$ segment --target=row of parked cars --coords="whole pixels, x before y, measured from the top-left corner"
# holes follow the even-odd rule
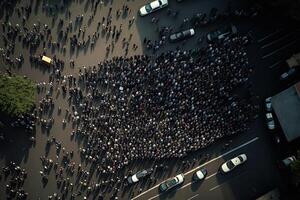
[[[238,166],[246,162],[247,158],[246,154],[241,154],[227,161],[221,165],[220,170],[224,174],[229,172],[236,168]],[[183,183],[184,181],[184,174],[179,174],[174,177],[167,180],[163,182],[159,185],[159,188],[160,192],[165,192],[170,190]],[[131,184],[135,183],[144,178],[150,175],[153,172],[150,170],[143,170],[138,172],[133,175],[128,177],[128,183]],[[201,168],[194,173],[192,177],[193,181],[196,182],[202,180],[207,176],[208,172],[206,168]]]
[[[231,34],[236,34],[237,32],[237,28],[233,25],[229,25],[231,26],[225,26],[220,29],[211,32],[207,34],[207,38],[208,42],[212,42],[218,40],[224,39],[227,36]],[[165,7],[168,6],[168,0],[156,0],[152,2],[145,5],[140,8],[139,12],[140,16],[145,16],[149,14]],[[170,43],[171,42],[175,42],[183,40],[191,37],[195,35],[195,30],[192,28],[189,29],[177,32],[169,36]]]

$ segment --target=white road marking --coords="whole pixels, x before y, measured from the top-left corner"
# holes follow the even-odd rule
[[[241,172],[237,175],[236,175],[230,179],[212,188],[210,188],[210,190],[208,191],[210,191],[214,190],[218,188],[222,185],[230,181],[231,180],[236,178],[246,173],[248,171],[245,170]]]
[[[215,161],[216,160],[220,159],[220,158],[225,156],[245,146],[259,139],[259,137],[256,137],[252,139],[239,146],[234,148],[223,154],[199,166],[183,174],[186,175],[195,171],[210,163]]]
[[[205,180],[206,180],[216,175],[217,174],[219,173],[217,172],[213,174],[211,174],[211,175],[206,177]]]
[[[215,189],[216,189],[222,185],[221,183],[220,185],[218,185],[210,189],[209,191],[211,191]]]
[[[279,61],[274,63],[271,65],[267,67],[271,69],[273,68],[280,64],[282,61]]]
[[[176,190],[179,190],[184,189],[186,187],[190,185],[195,182],[197,181],[193,181],[191,182],[187,183],[189,184],[184,185],[181,187]],[[213,174],[211,174],[211,175],[206,177],[204,180],[206,180],[216,175],[217,174],[219,173],[217,172]]]
[[[150,198],[148,199],[150,200],[155,199],[157,197],[161,195],[159,194],[154,196]]]
[[[283,29],[277,29],[277,30],[273,32],[258,40],[258,44],[259,43],[268,38],[276,34]]]
[[[187,199],[187,200],[191,200],[196,197],[200,195],[198,194],[197,194],[193,196]]]
[[[283,49],[288,48],[286,47],[290,46],[295,43],[300,39],[298,38],[299,39],[295,39],[295,40],[290,42],[283,46],[275,50],[274,51],[263,56],[260,58],[264,59],[271,56],[275,54]]]
[[[184,185],[177,189],[178,190],[183,189],[188,186],[197,181],[193,181],[191,182],[187,183],[189,184]]]
[[[256,137],[248,141],[243,144],[240,145],[217,157],[212,159],[209,161],[193,169],[183,174],[185,175],[189,174],[208,164],[217,160],[233,152],[238,150],[243,147],[252,143],[259,139],[259,137]],[[160,183],[145,191],[130,200],[134,200],[148,192],[154,189],[159,187]],[[193,183],[191,182],[185,185],[178,189],[182,189]],[[161,195],[159,194],[155,196],[150,198],[149,200],[153,199]]]
[[[296,34],[292,32],[292,33],[287,34],[275,40],[274,40],[271,42],[260,47],[262,49],[266,48],[284,39],[290,36]]]

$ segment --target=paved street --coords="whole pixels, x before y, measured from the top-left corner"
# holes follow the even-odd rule
[[[220,152],[221,155],[215,155],[208,161],[185,172],[184,170],[185,180],[182,186],[175,190],[166,194],[158,194],[158,184],[131,199],[212,199],[253,199],[277,185],[279,180],[279,175],[276,167],[276,156],[271,158],[272,151],[269,147],[271,141],[269,141],[270,136],[263,132],[258,132],[253,130],[253,131],[234,140],[230,148],[225,151]],[[222,163],[244,152],[248,157],[248,162],[231,173],[225,175],[220,172],[219,169]],[[204,181],[194,182],[192,180],[192,176],[196,170],[203,167],[208,170],[208,174]],[[263,124],[257,124],[255,130],[263,129],[265,127],[259,127]]]
[[[122,188],[118,195],[119,199],[146,200],[166,199],[187,200],[210,199],[223,200],[227,199],[248,200],[254,199],[271,189],[280,186],[280,178],[276,162],[281,158],[273,137],[266,129],[263,108],[260,108],[259,116],[251,125],[250,130],[245,133],[228,137],[221,139],[209,147],[191,153],[184,159],[148,160],[137,160],[129,164],[122,172],[126,176],[129,170],[136,171],[161,164],[169,168],[156,176],[156,182],[151,184],[146,180],[127,188]],[[253,38],[253,43],[249,45],[247,51],[250,64],[255,68],[251,78],[253,83],[251,88],[261,106],[266,97],[273,95],[292,83],[279,83],[279,75],[286,70],[284,63],[286,58],[300,50],[299,29],[294,23],[288,23],[285,18],[273,17],[272,13],[264,13],[264,15],[254,19],[231,19],[217,22],[202,28],[195,28],[196,34],[194,38],[178,43],[168,43],[158,50],[154,55],[178,48],[183,49],[190,49],[208,46],[205,37],[208,32],[227,24],[234,23],[241,34],[250,33]],[[128,1],[126,3],[132,12],[126,17],[113,17],[112,22],[118,28],[122,23],[123,31],[113,50],[107,55],[105,50],[108,45],[112,45],[113,40],[109,37],[101,37],[97,42],[95,48],[72,52],[68,45],[66,53],[46,49],[47,55],[52,56],[56,55],[65,62],[67,67],[72,58],[75,62],[75,68],[65,67],[63,74],[76,74],[82,66],[92,66],[105,59],[109,59],[115,56],[129,56],[143,54],[153,55],[152,51],[146,49],[143,45],[144,38],[158,41],[158,34],[157,27],[170,26],[176,31],[190,27],[186,25],[180,28],[182,22],[186,17],[190,18],[195,12],[203,12],[208,13],[213,8],[218,8],[220,12],[226,10],[229,1],[215,0],[207,0],[199,1],[187,0],[180,3],[170,0],[168,9],[180,11],[176,18],[167,15],[165,9],[144,17],[139,17],[137,13],[139,8],[149,1],[144,0]],[[9,134],[10,141],[0,144],[0,167],[4,166],[11,161],[18,163],[28,171],[28,178],[23,187],[29,194],[28,199],[33,200],[39,198],[43,200],[57,191],[57,186],[54,172],[50,172],[48,183],[43,186],[39,172],[42,168],[40,157],[46,155],[54,160],[56,155],[54,147],[47,153],[45,148],[48,139],[54,137],[63,144],[67,151],[74,151],[73,161],[80,164],[82,160],[79,150],[84,142],[78,138],[70,137],[73,127],[69,124],[62,128],[61,122],[65,116],[57,114],[55,109],[55,123],[50,133],[43,132],[40,126],[37,126],[35,137],[37,142],[33,147],[22,130],[8,129],[1,130]],[[125,1],[118,0],[108,1],[96,12],[95,20],[88,26],[88,16],[92,13],[88,3],[84,4],[77,0],[68,5],[74,19],[76,15],[84,14],[83,24],[87,27],[85,35],[92,35],[97,29],[97,22],[107,15],[111,6],[113,14],[120,9]],[[20,68],[11,68],[12,72],[27,76],[37,82],[48,82],[48,69],[37,67],[30,64],[28,50],[23,50],[21,42],[17,42],[14,55],[24,54],[24,65]],[[248,162],[226,175],[219,173],[219,166],[225,161],[242,153],[248,154]],[[182,172],[185,176],[185,180],[182,186],[166,194],[159,194],[158,185],[163,181]],[[36,1],[24,1],[20,2],[24,6],[33,2],[34,12],[27,20],[28,27],[32,27],[38,20],[43,24],[51,24],[52,18],[42,13],[42,5],[37,6]],[[192,182],[192,176],[195,171],[204,166],[208,171],[208,175],[204,181]],[[134,51],[131,47],[127,55],[122,45],[122,38],[130,38],[130,44],[135,44],[139,47]],[[70,107],[61,95],[54,99],[56,105],[64,109]],[[4,178],[0,179],[0,199],[5,199],[5,186],[8,181]],[[233,7],[245,7],[249,5],[249,1],[233,1]],[[182,161],[188,161],[194,165],[183,169]],[[57,21],[51,28],[53,33],[58,33]],[[15,24],[20,22],[15,13],[11,20]],[[232,140],[229,147],[223,151],[222,147],[230,140]],[[82,162],[83,167],[92,171],[89,164]],[[36,54],[41,54],[44,48],[38,47]],[[159,19],[157,24],[151,22],[153,17]],[[196,41],[203,36],[204,42],[200,44]],[[128,20],[135,20],[132,26],[128,26]],[[99,182],[98,178],[94,176],[90,181]],[[38,103],[45,94],[41,94],[37,98]],[[64,13],[60,13],[57,18],[64,18]],[[58,34],[54,34],[53,42],[57,40]],[[4,66],[4,62],[1,58],[0,65]],[[106,195],[104,199],[110,199],[110,195]],[[88,199],[96,199],[91,195]],[[83,199],[82,195],[75,199]],[[0,46],[4,46],[1,39]],[[210,157],[205,159],[205,154]],[[5,71],[4,67],[1,71]],[[239,88],[243,91],[243,87]]]

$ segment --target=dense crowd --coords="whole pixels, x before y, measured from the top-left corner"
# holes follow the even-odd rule
[[[53,55],[49,76],[49,82],[37,83],[38,94],[44,95],[32,115],[24,115],[11,125],[18,127],[22,126],[29,130],[34,130],[34,121],[49,133],[55,122],[54,109],[64,116],[62,122],[63,128],[70,123],[74,127],[70,137],[76,137],[83,141],[83,146],[79,149],[82,159],[96,167],[96,173],[100,181],[96,183],[91,181],[92,172],[73,160],[74,151],[68,151],[54,136],[46,141],[46,155],[40,157],[42,168],[40,173],[43,184],[47,184],[50,172],[54,171],[56,184],[62,195],[56,193],[49,195],[49,199],[65,198],[70,194],[72,200],[86,190],[85,200],[92,193],[97,193],[101,200],[106,191],[112,192],[115,199],[124,179],[118,172],[132,161],[140,159],[161,160],[171,158],[183,158],[190,152],[203,148],[224,137],[245,132],[256,113],[256,109],[252,102],[236,94],[236,89],[247,81],[252,69],[248,62],[245,49],[249,37],[237,36],[228,37],[221,41],[196,50],[182,50],[170,51],[157,56],[138,55],[131,57],[115,57],[109,60],[104,60],[93,66],[82,66],[78,74],[64,75],[65,60],[59,59],[60,53],[65,53],[68,45],[71,51],[93,48],[102,34],[111,37],[111,42],[106,48],[107,55],[113,51],[115,44],[122,35],[122,24],[117,27],[113,24],[112,17],[129,17],[132,10],[125,4],[113,14],[111,5],[108,14],[101,19],[94,18],[97,8],[104,6],[105,2],[98,0],[90,0],[92,12],[90,16],[74,13],[67,9],[68,0],[54,6],[42,1],[42,11],[52,19],[53,27],[56,22],[59,30],[55,34],[49,26],[38,21],[30,29],[26,21],[32,13],[32,6],[28,4],[12,9],[4,18],[2,25],[4,47],[0,49],[1,56],[8,67],[21,66],[24,61],[23,53],[14,58],[15,44],[17,40],[30,51],[29,60],[31,64],[41,65],[41,56],[34,53],[40,48],[44,56],[49,48],[54,52],[58,51],[58,56]],[[152,18],[152,22],[158,26],[159,39],[152,41],[144,37],[143,45],[154,52],[167,44],[167,38],[173,31],[173,27],[159,27],[157,18]],[[28,194],[21,187],[27,174],[13,164],[3,169],[5,173],[13,172],[22,183],[18,189],[13,189],[15,184],[7,186],[9,195],[18,195],[25,199]],[[214,9],[208,19],[199,14],[190,19],[186,17],[181,28],[190,23],[196,27],[218,18]],[[56,98],[61,94],[71,107],[63,108],[56,104]],[[132,33],[128,38],[123,38],[122,45],[128,54]],[[9,14],[15,11],[20,22],[13,25],[9,20]],[[87,29],[94,20],[98,30],[87,35]],[[167,10],[167,14],[176,18],[178,10]],[[49,158],[48,154],[51,148],[55,148],[55,158]],[[65,19],[56,17],[59,11],[65,11]],[[153,170],[158,171],[168,166],[156,165]],[[129,28],[135,21],[134,15],[128,22]],[[75,62],[72,58],[69,62],[71,68],[75,68]],[[89,17],[87,26],[83,23],[83,19]],[[137,44],[132,44],[133,52],[138,48]],[[8,0],[4,6],[13,6]],[[35,144],[35,137],[31,136],[31,141]],[[156,179],[150,176],[150,180]],[[85,1],[75,1],[81,3]]]
[[[192,56],[193,51],[174,51],[163,54],[153,60],[147,56],[136,56],[129,58],[118,57],[99,63],[98,66],[85,67],[80,71],[78,83],[74,82],[74,78],[68,78],[70,99],[73,104],[72,109],[72,117],[77,125],[76,133],[86,138],[87,142],[82,152],[87,158],[100,164],[100,167],[113,173],[133,160],[144,158],[160,159],[176,157],[184,157],[187,153],[204,147],[225,136],[245,132],[247,125],[254,115],[255,111],[254,106],[247,101],[233,94],[239,84],[246,83],[249,74],[252,70],[248,63],[244,46],[248,41],[247,37],[227,38],[224,42],[211,45],[206,49],[202,49],[197,52],[196,56]]]
[[[54,168],[57,185],[65,188],[62,193],[66,197],[71,190],[73,199],[86,189],[87,195],[100,193],[98,198],[103,198],[103,194],[108,191],[112,191],[112,196],[117,198],[117,194],[120,189],[123,178],[119,173],[122,168],[134,160],[147,158],[157,160],[172,158],[183,158],[190,152],[206,147],[222,137],[245,132],[256,113],[256,106],[248,99],[236,95],[236,89],[241,85],[247,82],[252,69],[248,62],[245,49],[248,42],[248,37],[235,36],[226,38],[223,42],[211,44],[206,48],[187,51],[172,51],[164,53],[157,57],[151,57],[144,55],[129,57],[118,57],[100,62],[96,66],[81,67],[78,75],[62,75],[59,70],[60,65],[54,65],[50,78],[50,82],[38,84],[38,93],[46,93],[35,112],[38,122],[46,129],[50,130],[55,118],[45,119],[49,112],[55,108],[53,97],[61,92],[71,107],[64,109],[58,107],[58,113],[64,116],[62,122],[63,126],[70,122],[74,128],[70,136],[80,138],[85,142],[80,149],[81,158],[95,167],[97,177],[111,177],[98,183],[88,181],[91,175],[89,171],[82,168],[81,164],[73,161],[73,152],[67,152],[60,142],[54,138],[47,140],[47,149],[55,144],[57,160],[60,156],[62,150],[62,164],[55,160],[45,157],[41,157],[43,168],[41,175],[45,185],[48,181],[48,173]],[[80,190],[76,191],[72,182],[74,175],[79,182]],[[163,166],[155,166],[153,171],[162,170]],[[151,180],[156,180],[151,176]]]

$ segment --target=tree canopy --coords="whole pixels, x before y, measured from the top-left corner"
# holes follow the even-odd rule
[[[35,100],[36,93],[35,84],[33,81],[24,77],[15,75],[16,76],[9,76],[1,74],[0,75],[0,112],[10,116],[17,116],[21,114],[23,114],[29,111],[33,107]]]

